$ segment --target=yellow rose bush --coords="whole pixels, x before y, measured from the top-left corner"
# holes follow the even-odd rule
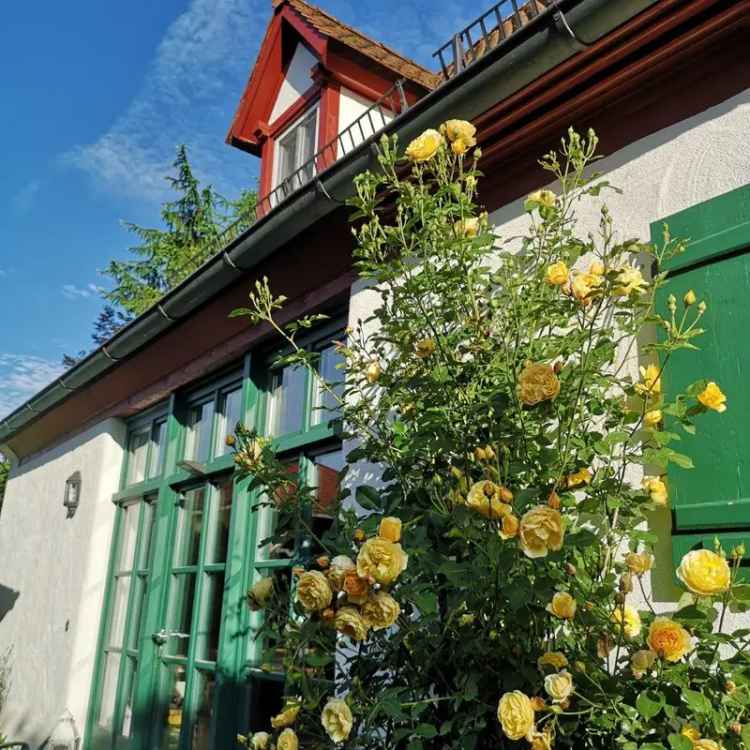
[[[277,519],[266,545],[274,561],[273,586],[262,609],[248,614],[263,665],[285,674],[285,692],[298,712],[280,705],[272,725],[248,726],[246,736],[266,731],[273,746],[382,750],[690,750],[694,747],[750,748],[750,630],[731,632],[729,613],[750,607],[750,587],[740,580],[743,549],[714,546],[711,533],[674,536],[676,564],[660,538],[683,485],[670,475],[706,460],[692,439],[704,423],[719,424],[734,400],[711,371],[678,389],[670,368],[694,355],[702,332],[721,314],[664,269],[687,244],[665,232],[655,245],[632,238],[606,207],[607,181],[593,174],[597,137],[570,132],[559,150],[541,159],[550,181],[525,200],[526,230],[507,238],[497,235],[482,207],[476,129],[467,121],[440,122],[403,148],[391,137],[381,141],[377,169],[356,177],[352,221],[355,268],[378,303],[335,340],[343,384],[334,388],[320,377],[320,352],[303,349],[300,337],[322,319],[316,314],[287,325],[276,318],[285,301],[272,293],[273,280],[258,280],[243,315],[274,333],[283,352],[278,365],[307,368],[309,379],[339,407],[347,455],[338,504],[321,519],[318,488],[307,478],[314,451],[290,471],[289,454],[274,455],[275,437],[238,428],[233,448],[240,477]],[[651,595],[653,578],[682,589],[673,604]],[[576,218],[581,205],[599,214],[595,229]]]

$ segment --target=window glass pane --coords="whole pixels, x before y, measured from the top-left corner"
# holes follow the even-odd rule
[[[145,596],[146,577],[137,575],[131,578],[131,585],[133,589],[133,595],[132,604],[128,614],[128,628],[127,647],[136,650],[139,648],[140,642],[141,621],[143,613],[143,604]]]
[[[281,183],[290,177],[295,170],[296,142],[296,130],[295,130],[279,142],[279,166],[278,181]]]
[[[268,431],[270,436],[275,438],[302,430],[303,426],[306,374],[302,367],[286,367],[280,372],[275,373],[273,377],[269,410],[269,422]]]
[[[145,477],[146,464],[149,440],[149,431],[145,430],[129,436],[129,451],[128,474],[126,483],[129,485],[143,481]]]
[[[135,679],[137,667],[137,661],[133,658],[128,657],[126,660],[123,691],[126,697],[126,703],[123,710],[122,721],[120,728],[120,734],[124,737],[131,737],[132,728],[133,710],[136,684]]]
[[[120,659],[120,653],[110,653],[106,655],[102,693],[98,722],[101,727],[111,727],[114,715],[118,677],[119,673]]]
[[[344,363],[343,357],[339,353],[337,347],[332,345],[321,351],[318,367],[319,373],[325,382],[331,387],[332,393],[327,390],[316,380],[314,386],[313,409],[311,416],[312,425],[322,424],[338,417],[340,410],[339,403],[336,397],[341,398],[343,394],[344,382],[344,374],[342,369],[337,369],[337,365]]]
[[[175,545],[175,555],[174,562],[175,566],[189,566],[197,564],[199,553],[203,519],[205,508],[206,489],[203,487],[185,492],[183,504],[179,510],[177,539]]]
[[[168,630],[172,632],[165,646],[167,653],[172,656],[186,656],[188,651],[189,637],[191,630],[194,605],[196,577],[193,573],[173,575],[170,596],[170,613]]]
[[[191,750],[211,750],[212,746],[210,734],[211,723],[213,715],[216,683],[214,674],[196,670],[196,683],[194,688],[197,702],[195,721],[193,725],[193,733]]]
[[[123,643],[123,639],[129,594],[131,583],[131,575],[126,575],[115,579],[112,606],[112,612],[110,618],[110,622],[109,645],[116,648],[120,648]]]
[[[314,456],[314,469],[313,482],[317,490],[317,500],[314,514],[333,515],[340,490],[339,472],[345,467],[344,453],[342,448]]]
[[[302,180],[306,181],[311,179],[314,174],[314,163],[310,161],[315,153],[316,115],[314,114],[299,126],[300,133],[298,139],[298,168],[307,164],[301,176]]]
[[[162,670],[162,682],[168,702],[167,706],[162,709],[160,750],[177,750],[179,744],[180,732],[183,720],[183,711],[185,707],[186,683],[186,668],[181,665],[163,665]]]
[[[225,572],[220,572],[205,574],[204,589],[202,593],[201,622],[196,634],[197,640],[196,657],[203,660],[215,662],[217,658],[219,639],[222,617],[222,607],[225,583]]]
[[[137,537],[140,503],[130,503],[122,507],[123,514],[121,532],[121,541],[119,562],[117,568],[118,572],[130,571],[133,567],[133,560]]]
[[[165,419],[154,424],[152,431],[152,439],[151,452],[149,460],[148,474],[148,478],[152,478],[161,474],[163,469],[164,457],[166,450],[166,433],[167,423]]]
[[[153,537],[154,528],[156,516],[155,511],[155,506],[157,499],[156,494],[145,498],[141,508],[144,515],[142,526],[142,536],[139,554],[139,559],[136,566],[138,570],[148,570],[150,566],[151,544]]]
[[[235,433],[237,423],[241,421],[242,391],[241,387],[224,394],[221,398],[220,407],[219,422],[217,432],[217,440],[215,448],[215,455],[218,456],[228,453],[231,449],[226,445],[226,437]]]
[[[215,503],[209,526],[206,553],[206,563],[212,563],[226,562],[234,485],[231,478],[220,485],[215,495]]]
[[[185,453],[185,459],[204,462],[210,459],[210,445],[214,408],[214,400],[189,409]]]
[[[286,650],[284,642],[284,634],[288,621],[288,614],[290,605],[291,577],[291,567],[264,569],[260,565],[256,570],[255,581],[271,577],[274,585],[274,607],[252,612],[250,619],[249,659],[256,668],[262,666],[265,671],[283,673]]]

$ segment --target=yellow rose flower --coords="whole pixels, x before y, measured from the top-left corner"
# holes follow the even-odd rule
[[[693,646],[690,634],[678,623],[666,617],[657,617],[651,624],[647,640],[648,645],[659,657],[671,662],[678,661],[693,650]]]
[[[337,592],[343,589],[344,580],[347,574],[356,570],[356,566],[353,560],[347,556],[343,555],[339,555],[334,557],[331,562],[326,574],[332,589]]]
[[[500,519],[511,512],[510,506],[503,502],[500,486],[488,480],[483,480],[473,484],[467,495],[466,502],[467,507],[487,518],[494,519]]]
[[[613,611],[612,619],[618,626],[622,626],[625,637],[630,639],[635,638],[640,634],[642,626],[641,618],[637,610],[630,605],[625,604],[623,608],[619,606]]]
[[[433,129],[428,129],[410,143],[405,152],[407,158],[416,163],[427,161],[433,157],[444,143],[444,139],[439,132]]]
[[[697,397],[698,401],[704,406],[709,409],[715,410],[719,413],[725,412],[727,408],[726,403],[726,396],[715,382],[709,382],[701,393]]]
[[[357,570],[359,575],[364,578],[373,578],[377,583],[387,586],[394,582],[407,567],[408,557],[404,552],[401,545],[380,537],[375,537],[366,541],[361,548],[357,560]]]
[[[461,139],[457,139],[450,144],[451,149],[454,154],[458,156],[462,156],[468,151],[470,147],[465,141]]]
[[[391,627],[396,621],[401,612],[398,602],[389,594],[383,591],[379,591],[370,597],[362,606],[361,613],[368,626],[373,630],[376,631]]]
[[[341,608],[336,614],[334,624],[337,631],[348,636],[355,641],[364,641],[367,637],[369,628],[357,609],[353,607],[346,606]]]
[[[568,661],[564,654],[560,652],[556,652],[547,652],[538,659],[537,664],[540,670],[543,671],[546,665],[558,670],[568,666]]]
[[[402,523],[400,519],[396,517],[384,517],[381,521],[379,527],[378,535],[383,538],[394,543],[400,542],[402,531]]]
[[[696,741],[693,746],[693,750],[722,750],[722,747],[716,741],[709,739],[703,738]]]
[[[661,479],[657,477],[645,477],[643,481],[643,487],[648,493],[652,502],[661,506],[666,506],[668,503],[668,490],[665,482]]]
[[[431,338],[427,338],[419,341],[415,344],[415,354],[420,359],[425,359],[430,357],[435,352],[436,346],[435,341]]]
[[[568,672],[563,670],[563,671],[546,676],[544,680],[544,687],[546,692],[554,703],[560,703],[568,699],[572,693],[574,688],[572,676]]]
[[[546,557],[549,551],[559,551],[562,547],[564,536],[564,531],[562,517],[558,511],[547,506],[539,505],[528,510],[521,519],[519,529],[520,545],[524,553],[531,558]]]
[[[347,601],[357,604],[362,604],[367,600],[370,590],[370,585],[368,580],[359,576],[355,570],[346,574],[342,587],[347,596]]]
[[[590,304],[591,300],[590,297],[597,291],[598,287],[602,285],[603,278],[596,274],[580,272],[574,275],[571,286],[571,290],[575,298],[585,305]]]
[[[581,468],[579,471],[569,475],[566,480],[568,488],[572,488],[584,484],[590,484],[593,475],[589,468]]]
[[[533,211],[536,207],[550,209],[555,207],[556,197],[555,193],[549,190],[544,189],[535,191],[528,195],[524,204],[524,210],[529,211]]]
[[[654,364],[650,364],[646,367],[641,366],[639,369],[641,374],[642,382],[635,385],[635,388],[638,393],[645,396],[656,397],[661,394],[661,390],[660,367]]]
[[[257,611],[265,607],[273,594],[274,588],[274,583],[272,577],[263,577],[254,583],[247,595],[249,605],[252,611]]]
[[[518,535],[520,523],[518,518],[511,513],[507,513],[502,518],[502,524],[499,533],[500,537],[504,540],[508,540],[514,538]]]
[[[479,218],[473,217],[472,217],[456,221],[454,225],[454,230],[457,235],[468,238],[473,238],[477,236],[481,226]]]
[[[476,127],[471,123],[464,120],[452,119],[446,121],[440,128],[440,133],[447,138],[449,142],[460,141],[466,144],[467,148],[476,145]]]
[[[569,272],[567,265],[564,262],[560,261],[550,265],[546,271],[545,279],[548,284],[555,286],[563,286],[568,282]]]
[[[297,588],[297,598],[303,606],[308,612],[319,611],[328,607],[331,603],[333,594],[327,578],[324,574],[318,571],[309,571],[302,574],[299,578]]]
[[[560,390],[560,383],[552,367],[547,364],[528,362],[520,374],[518,384],[519,397],[524,405],[533,406],[541,402],[556,398]]]
[[[329,699],[322,711],[321,718],[321,722],[327,734],[334,743],[341,743],[348,739],[353,726],[353,716],[351,710],[345,701],[338,699]]]
[[[688,552],[682,559],[677,571],[677,576],[690,591],[701,596],[712,596],[726,592],[731,584],[731,569],[725,558],[708,549],[700,549]]]
[[[535,722],[534,711],[529,698],[523,693],[519,691],[513,691],[503,695],[499,701],[497,715],[504,733],[510,740],[518,740],[524,737],[533,730]]]
[[[546,606],[546,610],[558,618],[572,620],[575,616],[577,605],[576,600],[567,592],[558,592],[554,594],[551,602]]]
[[[301,705],[297,702],[288,702],[280,713],[271,719],[271,724],[274,729],[279,729],[291,726],[296,721]]]
[[[657,657],[656,653],[650,650],[643,649],[635,652],[631,657],[631,668],[635,677],[639,679],[651,670]]]
[[[625,564],[631,572],[637,575],[642,575],[650,570],[653,565],[653,557],[646,553],[628,553],[625,558]]]
[[[543,732],[533,731],[527,736],[528,743],[529,741],[530,750],[552,750],[552,738],[548,731]]]
[[[270,750],[271,746],[271,735],[266,732],[257,732],[252,735],[249,747],[253,750]]]
[[[627,266],[619,270],[615,280],[616,285],[613,291],[614,295],[628,297],[633,293],[642,294],[647,286],[647,283],[643,277],[641,272],[637,267],[631,266]]]
[[[286,729],[279,735],[276,746],[277,750],[298,750],[299,746],[299,740],[293,729]]]
[[[588,270],[588,273],[600,277],[604,275],[605,271],[604,264],[600,261],[596,260],[591,263]]]
[[[689,739],[694,743],[700,739],[700,733],[698,729],[690,725],[686,725],[681,729],[681,734]]]
[[[644,416],[644,424],[648,427],[653,428],[659,425],[662,421],[663,416],[661,410],[656,409],[647,411]]]
[[[379,379],[382,373],[382,369],[378,361],[371,361],[368,365],[365,371],[366,380],[371,384],[376,383]]]

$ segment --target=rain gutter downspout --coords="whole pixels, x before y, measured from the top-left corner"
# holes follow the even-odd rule
[[[241,274],[249,272],[274,252],[321,218],[335,210],[353,192],[352,177],[374,165],[373,136],[266,216],[262,218],[170,292],[157,304],[124,328],[105,345],[91,353],[62,377],[48,386],[0,422],[0,451],[13,460],[19,460],[7,443],[8,438],[76,391],[89,384],[126,358],[163,333],[213,297]],[[407,141],[442,119],[453,118],[472,119],[575,54],[584,45],[589,45],[659,0],[559,0],[503,43],[419,101],[383,129],[382,133],[397,133],[401,141]]]

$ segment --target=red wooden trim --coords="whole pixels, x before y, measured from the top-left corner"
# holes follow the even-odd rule
[[[317,168],[319,172],[332,164],[337,159],[337,145],[335,140],[339,132],[340,98],[340,88],[336,83],[330,82],[322,90],[319,116],[318,141],[317,149],[320,150],[333,141],[332,147],[321,154],[317,161]]]
[[[325,64],[328,52],[328,38],[321,34],[315,29],[301,18],[299,14],[287,5],[283,7],[280,17],[289,23],[297,32],[301,38],[305,40],[321,61]]]
[[[268,195],[273,188],[273,174],[275,145],[276,141],[273,137],[268,137],[263,144],[260,173],[259,182],[259,197],[262,198]],[[258,205],[258,214],[259,218],[268,212],[268,207],[264,204]]]
[[[317,99],[321,92],[321,88],[319,84],[313,83],[301,96],[270,124],[269,129],[270,135],[277,136],[280,132],[284,130],[302,115],[304,111],[310,107],[313,101]]]

